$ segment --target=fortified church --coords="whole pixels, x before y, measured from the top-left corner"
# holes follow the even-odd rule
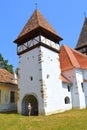
[[[27,115],[28,111],[27,107],[30,102],[32,106],[32,110],[31,115],[47,115],[61,112],[72,109],[73,108],[78,108],[82,109],[87,107],[87,55],[86,57],[87,51],[87,19],[85,19],[83,27],[77,44],[75,49],[71,49],[71,48],[65,45],[60,45],[60,41],[63,40],[47,21],[41,13],[36,9],[30,18],[17,38],[14,42],[17,44],[17,53],[19,57],[19,63],[18,84],[19,92],[18,109],[18,113],[20,113],[24,115]]]

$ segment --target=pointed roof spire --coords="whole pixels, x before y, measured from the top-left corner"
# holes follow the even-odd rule
[[[18,37],[14,42],[19,43],[22,39],[23,41],[23,38],[29,37],[32,33],[35,34],[33,33],[40,31],[38,32],[43,32],[48,35],[49,34],[58,41],[62,40],[62,39],[52,27],[47,21],[44,17],[45,16],[41,16],[43,15],[36,9],[26,24],[21,32]]]
[[[87,18],[85,17],[84,23],[79,37],[77,44],[75,49],[78,50],[80,48],[87,46]]]

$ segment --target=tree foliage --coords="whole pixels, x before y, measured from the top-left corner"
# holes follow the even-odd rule
[[[2,55],[1,53],[0,56],[0,68],[1,68],[5,69],[11,73],[13,73],[13,65],[9,65],[8,62],[8,60],[5,60]]]
[[[18,74],[19,68],[16,68],[15,72],[17,75],[18,77]]]

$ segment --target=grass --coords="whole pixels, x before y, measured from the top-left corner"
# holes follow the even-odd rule
[[[53,115],[47,116],[33,116],[29,117],[27,116],[23,116],[19,114],[13,113],[0,113],[0,130],[87,130],[87,109],[80,110],[76,109],[74,110],[72,110],[65,112]]]

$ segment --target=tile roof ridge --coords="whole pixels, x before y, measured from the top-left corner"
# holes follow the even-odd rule
[[[80,66],[81,69],[85,69],[86,68],[87,70],[87,55],[81,53],[81,52],[74,50],[73,51],[73,52],[75,56],[76,57],[78,62],[79,62]]]
[[[40,23],[39,14],[40,13],[38,9],[34,10],[36,11],[37,22],[40,27]]]
[[[16,85],[17,83],[14,82],[13,78],[13,74],[6,70],[7,69],[0,68],[0,83],[12,84]]]
[[[67,82],[72,85],[73,84],[61,71],[61,76],[64,77]]]
[[[79,69],[80,65],[76,57],[73,52],[75,50],[69,47],[66,45],[63,44],[64,47],[67,55],[70,61],[70,63],[72,64],[73,67],[78,67]],[[75,61],[75,63],[73,63],[73,60],[71,59],[74,58]],[[71,55],[72,55],[72,58],[71,58]],[[75,64],[76,63],[76,65]],[[76,66],[76,65],[78,65]],[[70,54],[69,53],[70,53]]]
[[[70,48],[75,58],[79,65],[79,68],[81,68],[81,66],[77,58],[74,53],[74,52],[77,53],[79,53],[77,51],[71,48]]]
[[[71,48],[72,50],[73,51],[78,54],[82,56],[87,58],[87,55],[84,54],[78,51]]]
[[[14,75],[7,70],[3,68],[0,68],[1,73],[2,71],[1,76],[3,72],[4,73],[11,76]]]
[[[44,16],[43,13],[42,15],[38,9],[35,10],[36,12],[38,24],[39,26],[44,28],[48,30],[49,30],[50,27],[52,31],[53,30],[56,34],[57,36],[58,34],[56,31],[48,21]],[[45,24],[49,26],[48,29],[44,26],[43,27],[44,23],[45,21]],[[43,21],[43,26],[42,24]]]
[[[7,72],[11,74],[10,72],[3,68],[0,68],[1,71]]]
[[[69,47],[64,44],[63,45],[67,55],[69,58],[70,63],[73,65],[70,59],[70,55],[68,53],[67,48],[70,49]]]
[[[40,29],[38,30],[41,31],[42,33],[42,31],[46,33],[47,35],[49,32],[50,36],[53,36],[51,37],[57,41],[61,41],[62,39],[59,35],[55,30],[46,19],[40,12],[38,9],[35,9],[33,13],[24,26],[22,30],[14,42],[18,44],[20,44],[20,40],[22,43],[23,38],[24,40],[27,39],[28,36],[32,35],[32,32],[33,34],[36,30]]]
[[[0,68],[0,70],[5,70],[2,68]]]

